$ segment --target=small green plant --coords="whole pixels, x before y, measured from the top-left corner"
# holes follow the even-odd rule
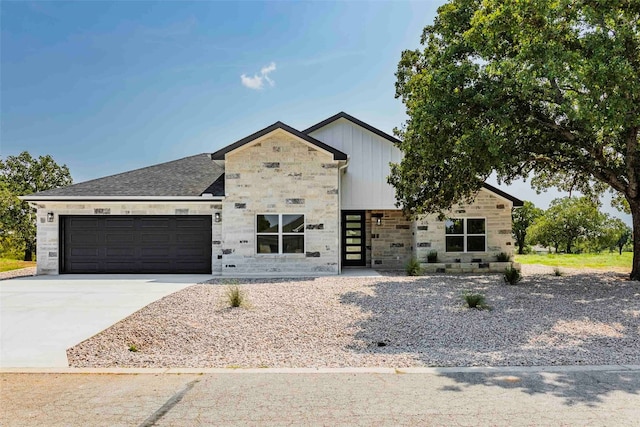
[[[405,269],[408,276],[417,276],[421,275],[423,271],[418,260],[414,257],[409,260],[409,261]]]
[[[522,277],[520,271],[515,268],[509,267],[505,269],[504,274],[504,281],[511,285],[515,285],[519,282],[521,281]]]
[[[463,298],[468,306],[469,308],[484,309],[489,307],[486,304],[486,299],[484,295],[480,293],[473,293],[467,292],[463,294]]]
[[[511,257],[508,253],[504,252],[500,252],[500,253],[496,255],[496,258],[497,262],[509,262],[511,261]]]
[[[430,263],[437,263],[438,259],[438,252],[434,250],[430,251],[429,251],[427,255],[427,262]]]
[[[559,269],[561,268],[555,267],[553,270],[553,275],[559,277],[564,275],[564,273]]]
[[[134,344],[130,344],[128,348],[129,351],[132,352],[137,352],[139,351],[136,345]]]
[[[246,298],[244,293],[237,284],[232,284],[227,287],[226,294],[226,300],[229,306],[235,308],[243,306],[246,302]]]

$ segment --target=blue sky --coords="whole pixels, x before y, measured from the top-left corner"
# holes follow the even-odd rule
[[[203,152],[213,152],[279,120],[301,130],[342,110],[389,133],[405,120],[403,104],[394,97],[395,73],[402,49],[417,48],[422,28],[433,21],[441,1],[395,2],[154,2],[134,1],[112,2],[0,2],[1,33],[0,156],[5,157],[26,150],[35,155],[50,154],[59,163],[69,166],[75,183]],[[536,195],[524,182],[503,189],[544,208],[557,192]]]

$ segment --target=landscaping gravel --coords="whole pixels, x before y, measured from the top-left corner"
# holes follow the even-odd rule
[[[28,267],[26,268],[16,269],[3,272],[0,272],[0,280],[6,280],[21,277],[33,276],[36,275],[36,267]]]
[[[225,305],[225,296],[230,280],[218,279],[189,287],[153,303],[97,335],[69,349],[67,353],[72,367],[364,367],[549,365],[640,364],[640,283],[628,281],[623,274],[578,270],[563,270],[564,276],[554,277],[551,268],[523,266],[524,278],[517,286],[506,285],[501,275],[435,275],[419,277],[386,276],[380,277],[336,277],[297,279],[236,280],[248,301],[247,307],[231,308]],[[461,295],[466,291],[483,292],[491,310],[466,309]]]

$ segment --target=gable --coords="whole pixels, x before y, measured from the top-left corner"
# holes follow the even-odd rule
[[[303,133],[307,134],[311,134],[340,119],[346,120],[382,138],[387,140],[393,144],[400,143],[400,140],[358,119],[344,112],[340,112],[304,130]]]
[[[212,160],[225,160],[225,156],[230,153],[243,149],[258,143],[263,140],[278,132],[284,132],[301,142],[332,155],[334,160],[347,160],[347,155],[334,147],[328,145],[281,122],[277,122],[272,125],[265,128],[236,142],[213,153]]]

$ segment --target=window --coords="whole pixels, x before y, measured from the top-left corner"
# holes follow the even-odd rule
[[[305,237],[304,232],[305,226],[304,219],[304,215],[294,214],[265,214],[261,215],[257,215],[257,254],[279,254],[304,253],[304,241]]]
[[[486,252],[486,234],[485,219],[465,218],[463,219],[450,219],[445,222],[446,244],[446,252]]]

